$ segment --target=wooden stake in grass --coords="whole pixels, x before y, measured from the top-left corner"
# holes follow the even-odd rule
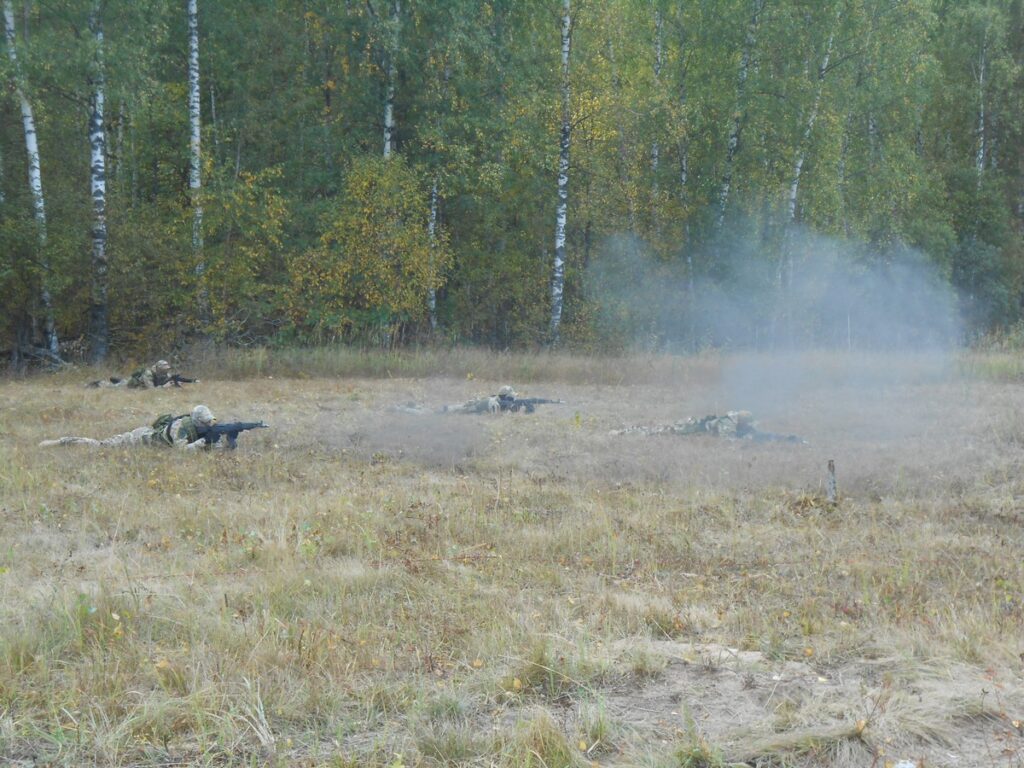
[[[827,471],[828,473],[826,491],[827,503],[833,506],[837,504],[837,487],[835,471],[835,464],[834,460],[830,459],[827,464]]]

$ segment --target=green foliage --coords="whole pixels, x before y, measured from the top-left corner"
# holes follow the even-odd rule
[[[132,356],[203,334],[231,343],[344,339],[385,346],[429,338],[506,347],[540,345],[548,338],[560,104],[559,5],[537,0],[406,2],[396,23],[383,0],[344,4],[321,0],[247,3],[236,0],[200,4],[204,252],[191,251],[184,10],[168,0],[105,0],[105,27],[109,305],[113,349]],[[905,245],[917,249],[958,294],[971,333],[997,330],[1021,320],[1024,140],[1024,11],[1019,0],[874,0],[773,0],[752,24],[750,0],[683,3],[614,0],[575,7],[570,75],[572,132],[563,343],[583,350],[663,343],[672,335],[687,348],[737,342],[737,335],[710,333],[689,287],[724,296],[737,294],[759,309],[758,326],[780,328],[774,304],[786,296],[780,263],[796,274],[815,265],[813,253],[793,260],[785,248],[792,228],[828,236],[870,261]],[[47,250],[34,236],[15,69],[0,55],[0,74],[8,85],[0,131],[1,334],[39,333],[43,283],[51,289],[61,338],[85,335],[92,295],[90,158],[85,129],[99,46],[87,27],[94,0],[26,2],[18,14],[19,81],[36,114],[48,224]],[[397,158],[381,159],[388,48],[395,32]],[[210,323],[200,322],[195,299],[201,286],[210,297]],[[622,256],[623,242],[637,243],[647,271]],[[595,280],[617,280],[614,296],[591,292]],[[436,292],[438,333],[427,322],[430,291]],[[437,227],[433,241],[427,229],[435,184]],[[731,184],[722,227],[718,208],[727,175]],[[196,284],[197,262],[205,263],[204,287]]]
[[[219,179],[215,176],[209,183],[210,191],[204,197],[205,255],[207,268],[204,278],[209,291],[213,321],[212,331],[219,337],[232,341],[243,341],[251,333],[271,334],[274,329],[269,321],[273,316],[285,264],[282,257],[284,228],[288,213],[287,202],[275,187],[281,176],[279,168],[269,168],[257,173],[241,171],[236,178]]]
[[[428,290],[440,286],[442,272],[451,262],[443,235],[430,239],[427,227],[428,212],[420,178],[400,156],[387,159],[372,157],[357,158],[347,175],[343,200],[335,215],[328,217],[320,245],[292,261],[292,314],[297,325],[322,338],[349,336],[391,345],[411,326],[424,323]]]

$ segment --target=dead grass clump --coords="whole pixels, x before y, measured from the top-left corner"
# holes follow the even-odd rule
[[[536,695],[552,701],[567,702],[587,692],[601,673],[601,668],[597,663],[553,652],[547,642],[536,644],[529,657],[499,682],[505,694],[515,697],[519,695]]]
[[[729,768],[722,754],[705,743],[692,744],[681,747],[673,753],[666,768]]]
[[[668,664],[668,658],[663,654],[654,653],[645,645],[639,645],[626,651],[619,660],[619,664],[625,664],[630,673],[640,682],[650,681],[659,678],[664,672]]]
[[[411,712],[420,700],[421,692],[414,686],[408,683],[386,679],[382,680],[366,679],[355,692],[355,696],[362,706],[366,717],[370,720],[399,717]]]
[[[655,639],[671,639],[682,636],[693,631],[694,627],[686,620],[683,613],[674,608],[670,600],[664,597],[618,591],[614,592],[606,591],[602,597],[601,610],[605,626],[626,635],[644,631]]]
[[[791,756],[809,757],[814,765],[831,765],[837,763],[836,757],[841,752],[845,752],[849,744],[859,745],[859,759],[846,764],[869,764],[874,754],[863,741],[864,723],[858,723],[852,725],[824,726],[791,731],[758,738],[729,749],[729,763],[763,765],[770,760],[777,760],[784,765]]]
[[[572,745],[547,710],[537,708],[528,712],[528,718],[520,721],[515,733],[502,744],[497,763],[502,768],[575,768],[582,765],[580,750]]]
[[[605,754],[619,751],[622,745],[636,734],[611,714],[605,701],[600,697],[582,701],[577,714],[581,745],[587,757],[592,759]]]
[[[428,765],[447,766],[462,766],[478,764],[494,752],[495,745],[492,739],[481,736],[478,729],[468,725],[445,725],[429,727],[416,738],[416,750],[425,757]]]

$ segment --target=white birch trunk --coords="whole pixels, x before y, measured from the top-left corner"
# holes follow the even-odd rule
[[[430,197],[430,210],[428,224],[428,233],[430,245],[432,252],[436,250],[437,244],[437,232],[439,201],[438,182],[435,176],[432,186]],[[436,288],[432,285],[428,291],[428,305],[431,330],[436,332],[437,326],[436,299]],[[433,274],[433,262],[430,269]]]
[[[686,190],[688,183],[689,157],[689,140],[688,133],[689,129],[687,124],[684,128],[679,140],[680,184],[680,199],[685,201],[687,196]],[[680,90],[680,100],[681,114],[685,117],[687,108],[688,96],[686,80],[686,73],[684,68]]]
[[[852,237],[848,206],[849,193],[848,189],[847,158],[849,150],[850,135],[852,116],[848,114],[845,123],[842,136],[838,168],[840,200],[844,235],[848,238]]]
[[[108,314],[108,278],[106,208],[106,144],[104,118],[105,81],[103,28],[100,3],[96,1],[89,20],[96,48],[92,81],[93,88],[90,101],[89,140],[91,152],[90,175],[90,190],[93,203],[92,252],[92,304],[90,312],[91,357],[93,362],[101,362],[106,358],[109,347]]]
[[[383,154],[384,158],[389,158],[394,150],[394,134],[395,130],[394,109],[397,74],[396,60],[400,42],[400,0],[393,0],[392,5],[391,26],[387,57],[387,76],[384,110],[384,143]]]
[[[187,6],[189,51],[188,70],[188,107],[190,127],[190,150],[189,189],[193,210],[192,233],[192,247],[196,262],[195,270],[198,286],[198,297],[199,315],[204,323],[209,321],[209,303],[208,294],[204,284],[204,276],[206,265],[203,255],[203,237],[202,224],[203,212],[201,200],[201,100],[199,62],[199,40],[197,0],[188,0]]]
[[[752,14],[745,40],[737,79],[736,104],[727,144],[725,167],[719,194],[717,228],[720,229],[724,222],[725,213],[731,191],[734,161],[738,148],[743,125],[743,113],[746,87],[750,64],[757,38],[758,25],[765,0],[752,0]]]
[[[59,340],[56,332],[50,291],[48,287],[49,277],[49,265],[46,253],[47,227],[38,142],[33,110],[27,95],[16,52],[16,32],[12,1],[5,0],[3,5],[7,50],[14,74],[16,91],[21,110],[28,163],[29,185],[33,200],[34,217],[37,224],[43,273],[40,297],[44,313],[44,328],[47,349],[54,357],[59,357]]]
[[[688,124],[681,129],[678,142],[679,160],[680,200],[685,202],[687,197],[686,189],[688,182],[689,160],[689,149]],[[688,102],[686,37],[684,29],[681,34],[681,41],[679,57],[681,68],[679,98],[680,112],[683,117],[684,122],[688,122],[686,115]]]
[[[561,87],[562,102],[561,109],[560,145],[558,173],[556,221],[553,272],[551,288],[551,317],[550,332],[552,343],[557,343],[559,338],[563,303],[564,281],[566,254],[566,237],[571,130],[571,96],[570,79],[571,21],[570,0],[563,0],[563,11],[561,37],[562,82]]]
[[[988,29],[985,34],[979,57],[978,76],[978,113],[977,136],[977,147],[975,161],[978,187],[980,188],[985,167],[986,153],[987,152],[985,83],[986,82]]]
[[[801,139],[794,164],[788,202],[788,220],[790,224],[795,223],[799,188],[802,170],[806,157],[810,140],[819,112],[825,78],[827,74],[834,41],[834,27],[830,34],[823,59],[817,71],[817,77],[816,90],[813,102]],[[837,14],[836,23],[838,24],[839,18]]]
[[[209,87],[210,111],[210,121],[213,143],[213,162],[218,163],[221,158],[220,152],[219,131],[216,109],[216,105],[215,88],[212,82]]]
[[[654,78],[654,90],[657,98],[660,94],[660,78],[663,65],[663,19],[660,9],[655,9],[654,19],[655,29],[653,74]],[[657,192],[657,175],[660,158],[660,144],[656,137],[652,142],[651,151],[651,167],[654,191]]]

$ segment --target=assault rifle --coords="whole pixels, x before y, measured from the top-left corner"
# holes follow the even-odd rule
[[[177,374],[173,374],[167,377],[167,381],[173,382],[174,387],[180,387],[184,383],[197,383],[199,380],[195,378],[191,378]]]
[[[209,446],[218,442],[225,435],[229,449],[235,449],[238,435],[242,432],[259,428],[269,428],[263,421],[258,422],[236,422],[215,424],[197,430],[200,438],[204,439]]]
[[[564,404],[565,401],[558,399],[532,398],[515,398],[508,404],[507,409],[513,412],[523,411],[526,413],[533,413],[537,405],[548,404]]]

